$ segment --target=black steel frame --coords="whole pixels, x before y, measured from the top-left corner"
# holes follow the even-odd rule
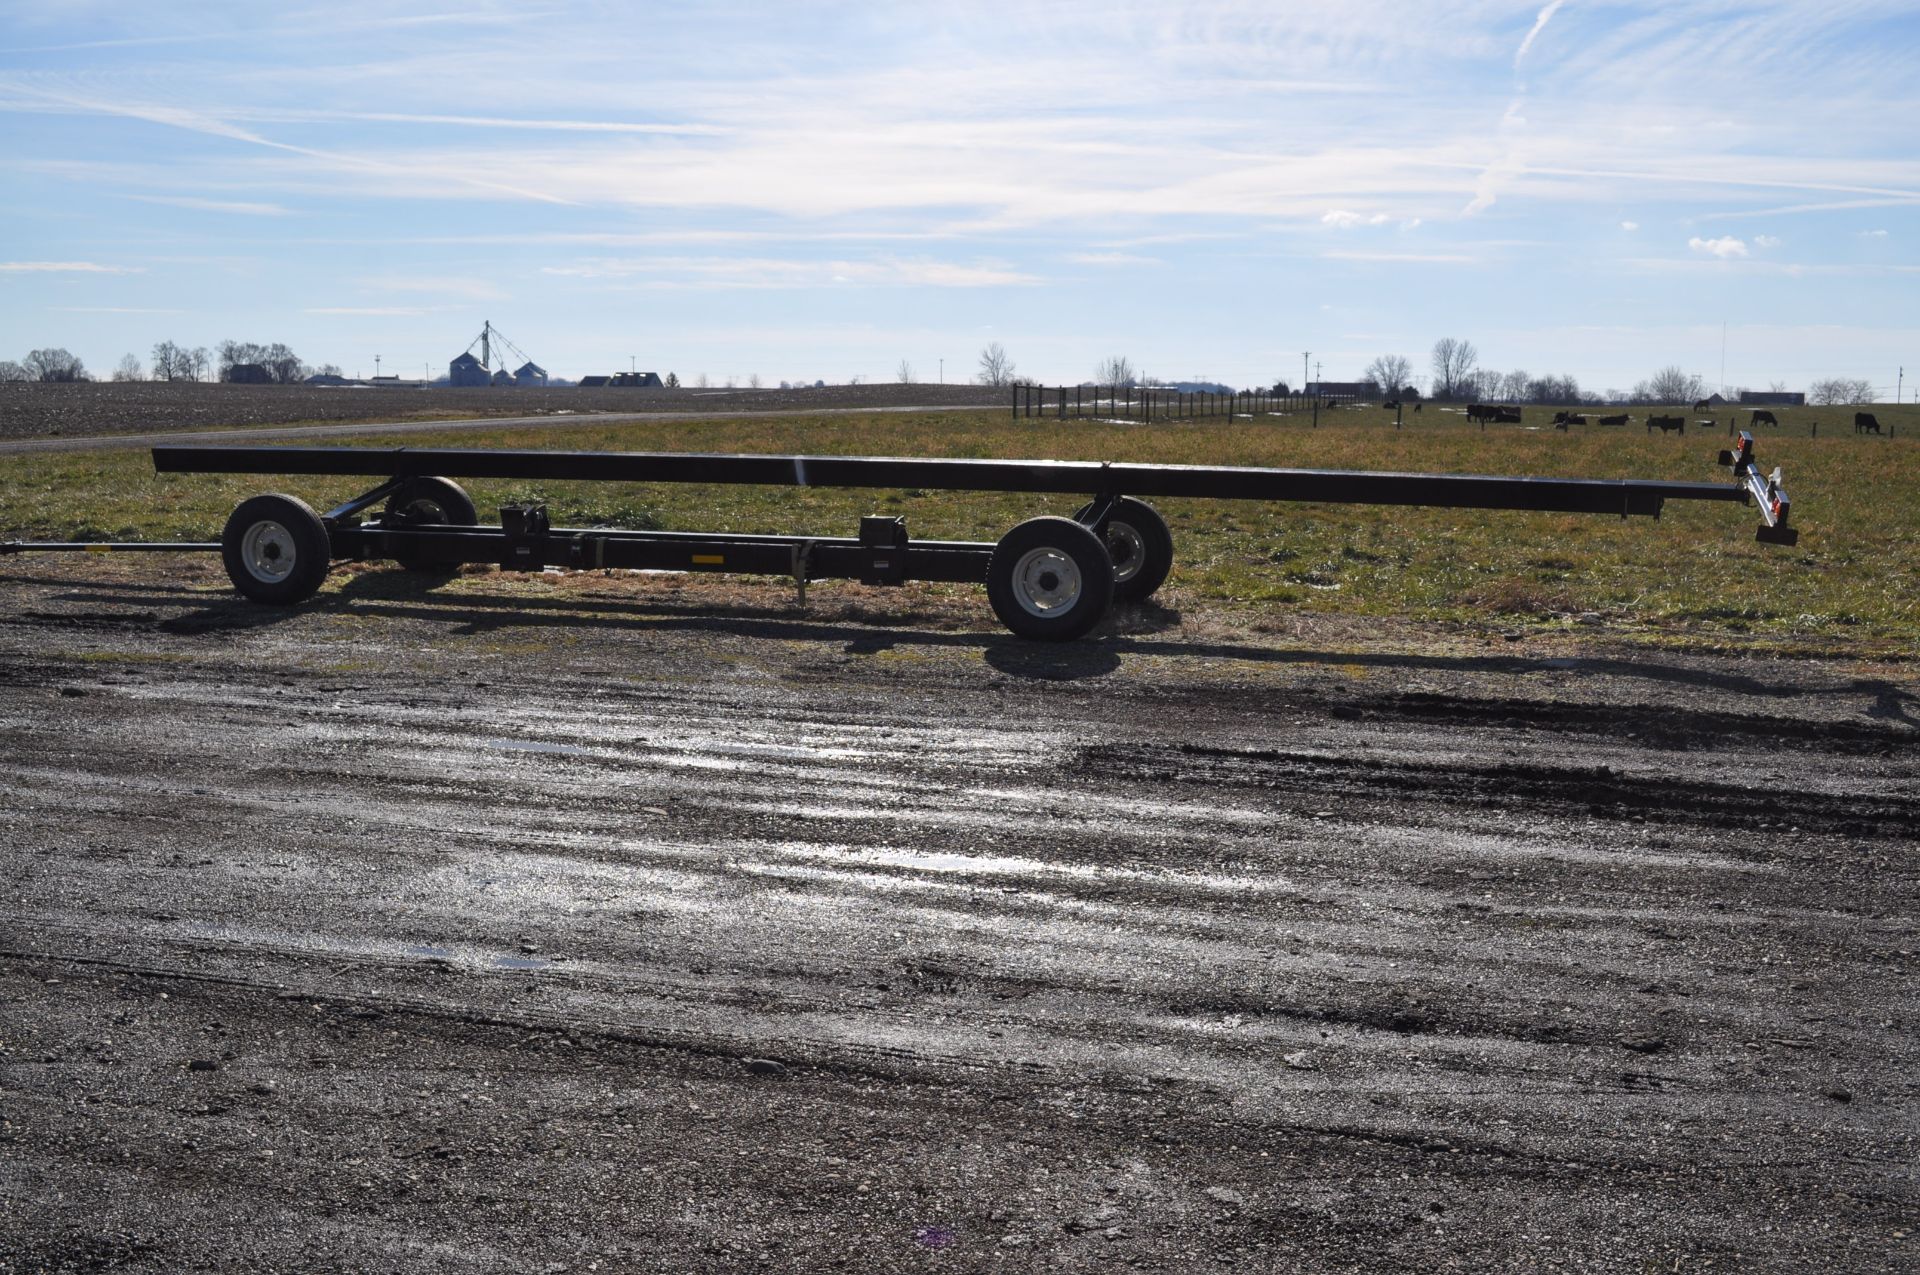
[[[1797,538],[1778,472],[1763,478],[1753,458],[1753,437],[1742,431],[1737,449],[1719,454],[1736,479],[1732,484],[1059,461],[325,447],[158,447],[152,451],[157,472],[373,476],[383,482],[322,515],[335,557],[351,559],[403,558],[450,562],[494,562],[509,568],[623,568],[789,575],[798,580],[845,578],[885,584],[914,580],[981,582],[995,548],[994,543],[911,540],[901,518],[865,517],[857,539],[551,527],[544,506],[508,506],[498,527],[414,523],[358,516],[415,477],[724,484],[1014,492],[1094,497],[1081,521],[1100,534],[1121,495],[1577,512],[1658,517],[1666,500],[1756,501],[1762,509],[1758,539],[1791,545]],[[6,542],[0,551],[220,551],[220,543],[143,543]]]

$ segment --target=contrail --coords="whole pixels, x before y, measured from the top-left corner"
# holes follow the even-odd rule
[[[1567,0],[1550,0],[1538,15],[1534,24],[1520,45],[1514,57],[1514,65],[1516,70],[1538,36],[1553,16],[1565,4]]]

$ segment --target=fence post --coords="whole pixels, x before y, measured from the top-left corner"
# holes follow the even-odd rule
[[[1058,417],[1061,421],[1066,419],[1066,409],[1065,386],[1059,387],[1059,400]]]
[[[1317,429],[1320,405],[1320,399],[1316,396],[1312,400],[1312,427]]]

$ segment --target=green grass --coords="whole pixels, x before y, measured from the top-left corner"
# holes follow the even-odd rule
[[[1912,549],[1920,540],[1920,408],[1877,408],[1896,438],[1859,437],[1823,426],[1818,438],[1806,436],[1806,418],[1841,418],[1837,408],[1782,415],[1786,425],[1759,438],[1763,466],[1784,465],[1802,541],[1792,549],[1755,543],[1756,510],[1731,504],[1670,502],[1663,519],[1354,506],[1169,500],[1158,502],[1174,530],[1178,559],[1166,598],[1184,611],[1216,611],[1233,623],[1262,628],[1293,611],[1527,629],[1593,628],[1658,643],[1756,646],[1784,652],[1903,656],[1920,647],[1920,580]],[[1153,462],[1719,481],[1727,475],[1712,462],[1725,437],[1612,430],[1481,429],[1431,409],[1396,432],[1387,413],[1336,412],[1312,430],[1304,418],[1113,425],[1092,422],[1010,421],[1001,413],[975,412],[563,425],[407,438],[406,446],[430,446],[1083,458]],[[1073,497],[528,482],[469,484],[484,517],[506,500],[547,499],[557,524],[851,535],[861,513],[904,513],[915,536],[989,540],[1037,512],[1071,513]],[[237,501],[268,488],[293,492],[323,508],[354,493],[357,480],[154,474],[145,452],[14,457],[0,471],[0,539],[213,538]],[[1529,408],[1528,421],[1544,425],[1552,413]]]

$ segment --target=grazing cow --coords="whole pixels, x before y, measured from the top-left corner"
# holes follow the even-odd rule
[[[1626,426],[1630,417],[1626,414],[1609,415],[1597,417],[1598,424],[1602,426]]]
[[[1551,423],[1557,426],[1564,426],[1571,423],[1571,414],[1563,410],[1555,413],[1552,419]]]
[[[1480,422],[1493,421],[1498,419],[1500,409],[1496,406],[1474,403],[1470,403],[1466,409],[1466,415],[1469,421]]]
[[[1415,402],[1413,406],[1413,411],[1417,414],[1421,412],[1422,402]]]
[[[1515,407],[1511,408],[1501,408],[1497,409],[1496,423],[1505,423],[1520,424],[1523,420],[1522,409]]]
[[[1692,409],[1695,412],[1703,412],[1707,410],[1711,407],[1710,401],[1706,399],[1702,399],[1695,402]]]
[[[1878,435],[1882,432],[1881,427],[1874,413],[1856,412],[1854,420],[1855,433],[1872,433]]]
[[[1396,411],[1400,409],[1401,405],[1398,400],[1387,400],[1381,404],[1383,410]]]
[[[1656,416],[1650,415],[1647,419],[1647,427],[1649,434],[1657,427],[1663,432],[1678,431],[1684,436],[1686,421],[1684,416]]]
[[[1779,422],[1772,411],[1764,409],[1757,409],[1752,412],[1750,428],[1764,424],[1778,427]]]
[[[1568,423],[1574,425],[1584,426],[1588,424],[1588,417],[1582,413],[1572,413],[1567,416]]]

